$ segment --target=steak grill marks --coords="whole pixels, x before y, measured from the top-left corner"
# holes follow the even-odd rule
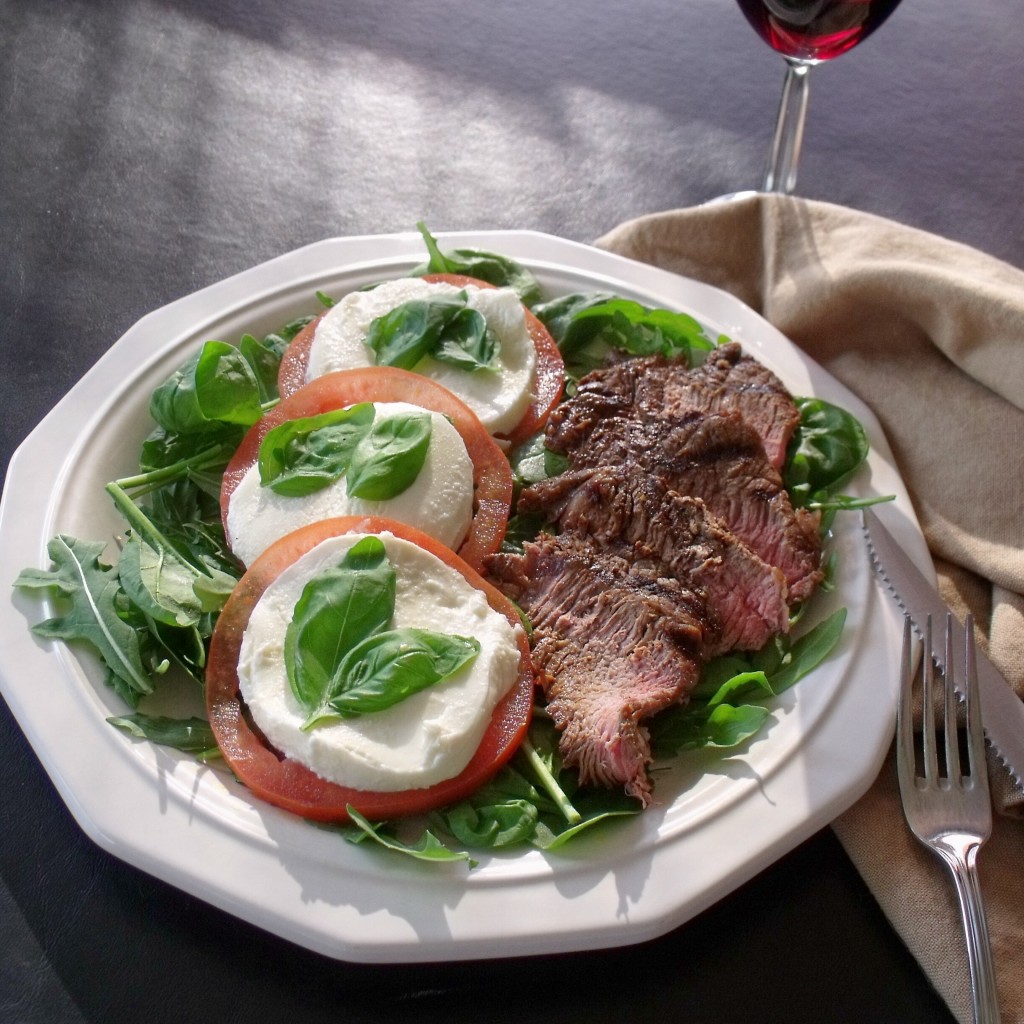
[[[492,558],[489,569],[503,590],[523,607],[533,623],[534,660],[545,686],[549,713],[560,730],[560,750],[566,764],[578,767],[582,783],[620,786],[646,804],[652,796],[647,767],[651,758],[644,718],[688,698],[706,658],[735,649],[757,649],[788,626],[789,602],[806,599],[821,579],[818,517],[792,508],[777,470],[800,414],[777,378],[733,344],[716,351],[701,369],[656,357],[619,362],[584,377],[575,396],[557,409],[548,425],[547,446],[568,456],[568,472],[525,489],[518,510],[541,513],[558,528],[558,536],[542,535],[519,556],[503,554]]]

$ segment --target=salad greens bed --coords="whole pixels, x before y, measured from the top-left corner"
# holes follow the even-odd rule
[[[287,344],[312,318],[297,318],[261,340],[248,333],[235,345],[210,340],[153,393],[149,408],[156,427],[141,445],[138,474],[110,482],[105,489],[127,524],[115,566],[104,561],[104,543],[60,535],[49,543],[50,570],[24,569],[13,585],[53,597],[60,612],[32,627],[40,637],[88,645],[100,656],[108,683],[128,707],[109,724],[134,737],[180,750],[206,763],[220,757],[210,725],[201,718],[176,719],[145,713],[144,700],[160,686],[182,686],[181,672],[202,688],[209,642],[219,613],[243,571],[226,546],[219,503],[222,472],[247,431],[277,400],[277,369]],[[473,861],[471,851],[529,846],[553,851],[605,819],[640,813],[639,803],[619,792],[581,788],[559,759],[556,732],[539,706],[529,736],[508,766],[469,799],[431,814],[425,823],[372,823],[351,809],[352,824],[338,828],[352,842],[370,841],[420,859]],[[573,394],[577,380],[613,350],[639,355],[685,356],[693,366],[727,338],[710,339],[701,324],[688,315],[653,308],[606,293],[578,293],[543,302],[540,284],[526,268],[505,256],[471,249],[442,250],[423,224],[419,225],[430,258],[410,273],[460,273],[514,289],[552,333],[566,362],[567,394]],[[699,748],[739,750],[771,719],[771,700],[811,671],[836,645],[845,623],[845,608],[804,630],[802,608],[795,610],[792,632],[751,655],[728,655],[708,663],[689,704],[660,713],[650,724],[653,748],[659,760]],[[838,511],[871,503],[838,493],[867,457],[868,445],[862,426],[848,412],[819,399],[797,398],[802,419],[788,451],[783,478],[795,505],[819,510],[825,533]],[[377,353],[395,351],[401,361],[446,348],[471,371],[486,368],[493,353],[484,330],[457,300],[444,308],[386,322],[377,336]],[[509,454],[517,489],[563,471],[565,460],[546,449],[542,433]],[[514,511],[504,545],[513,550],[538,533],[542,523]],[[418,344],[414,318],[434,337]],[[832,586],[835,566],[827,566],[825,589]],[[334,301],[318,292],[322,306]]]

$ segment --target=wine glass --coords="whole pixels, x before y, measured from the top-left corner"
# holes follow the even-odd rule
[[[786,60],[786,73],[762,191],[790,194],[794,191],[809,93],[809,72],[813,66],[836,57],[854,47],[879,27],[896,8],[900,0],[736,0],[753,29]]]

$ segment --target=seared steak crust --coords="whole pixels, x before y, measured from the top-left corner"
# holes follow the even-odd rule
[[[768,460],[777,470],[783,466],[788,445],[800,419],[799,411],[777,375],[743,352],[739,343],[730,343],[715,350],[701,366],[691,370],[685,360],[656,356],[620,361],[584,377],[573,400],[554,411],[547,443],[558,451],[576,450],[597,423],[610,416],[676,421],[691,413],[736,412],[761,438]]]
[[[554,411],[547,428],[547,447],[568,457],[567,472],[524,489],[517,502],[520,513],[541,513],[559,532],[541,535],[520,554],[495,554],[487,567],[499,586],[525,610],[533,625],[533,657],[548,699],[548,711],[560,731],[560,748],[565,764],[578,767],[581,783],[620,786],[646,804],[651,800],[649,737],[643,721],[658,711],[687,700],[705,659],[733,649],[760,649],[772,636],[788,630],[789,603],[807,598],[821,579],[818,517],[792,507],[778,470],[800,413],[775,376],[731,344],[715,351],[704,366],[692,371],[685,362],[655,357],[618,361],[581,379],[577,394]]]

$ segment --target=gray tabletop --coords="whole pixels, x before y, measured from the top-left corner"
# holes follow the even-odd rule
[[[782,62],[751,31],[732,0],[652,0],[509,4],[400,0],[381,5],[344,0],[0,0],[0,328],[5,366],[0,385],[3,469],[20,441],[118,336],[151,309],[265,260],[324,237],[409,230],[422,217],[436,230],[528,228],[587,242],[626,219],[758,185],[782,79]],[[102,852],[78,830],[7,708],[0,703],[0,1021],[23,1023],[209,1020],[504,1020],[944,1021],[949,1015],[888,925],[830,832],[821,832],[697,919],[652,943],[598,953],[473,964],[369,967],[331,962],[223,914]],[[1017,5],[996,0],[908,0],[864,47],[814,71],[799,193],[880,214],[968,244],[1024,267],[1024,210],[1019,195],[1024,142],[1019,120],[1024,74]]]

